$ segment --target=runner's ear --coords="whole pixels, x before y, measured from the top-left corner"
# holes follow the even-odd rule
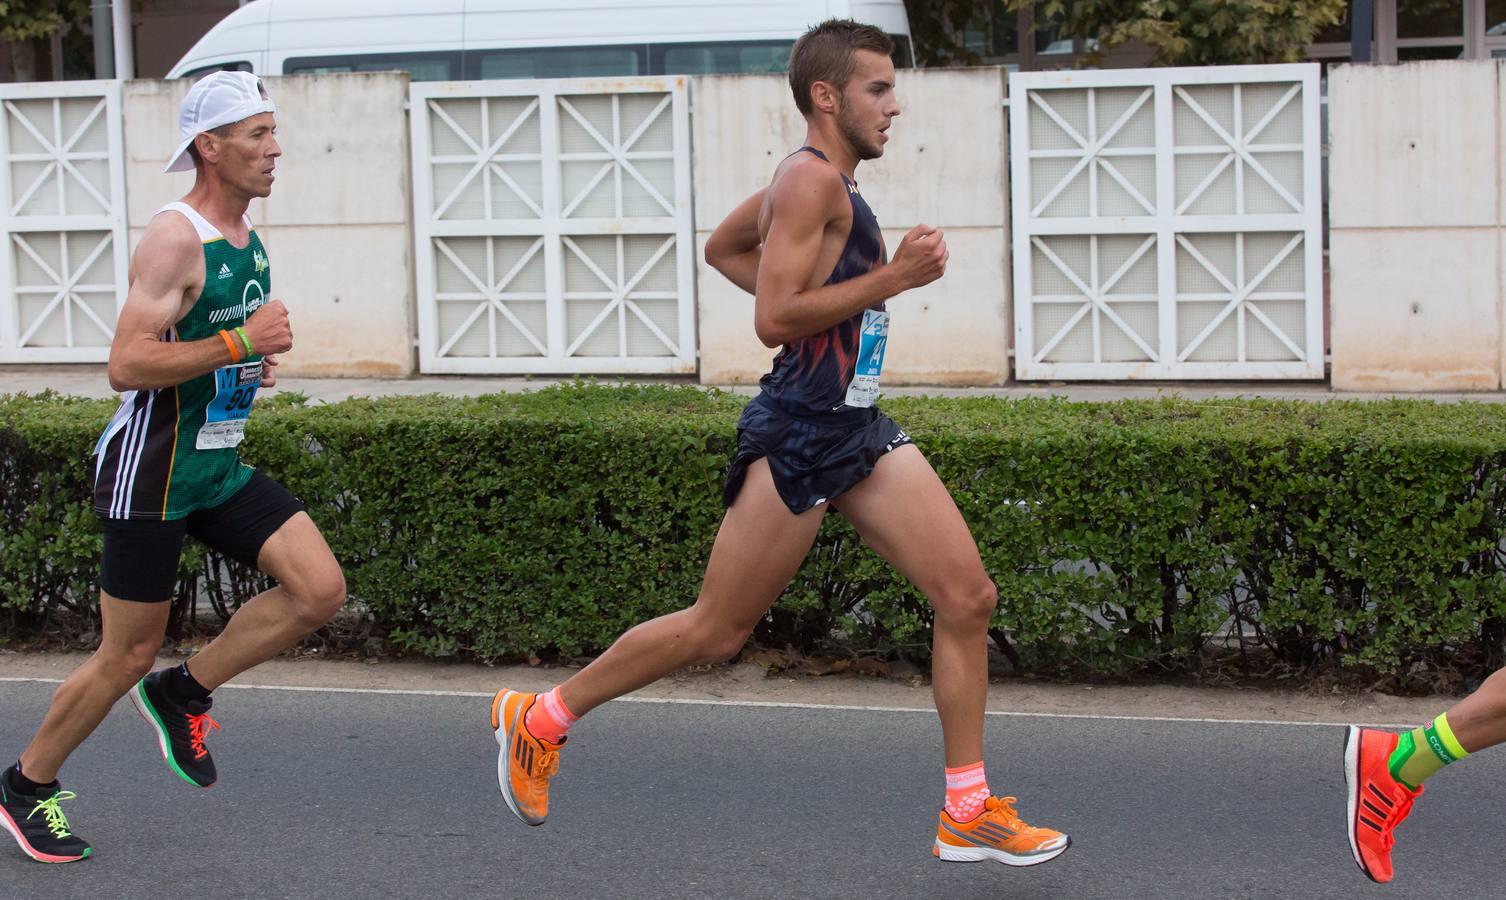
[[[829,83],[822,81],[816,81],[811,85],[812,106],[818,110],[834,113],[840,109],[841,103],[840,93]]]

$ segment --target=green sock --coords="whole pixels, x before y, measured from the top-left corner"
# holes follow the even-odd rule
[[[1399,742],[1388,761],[1388,769],[1394,779],[1414,791],[1428,778],[1447,765],[1469,755],[1453,735],[1445,713],[1433,721],[1400,736]]]

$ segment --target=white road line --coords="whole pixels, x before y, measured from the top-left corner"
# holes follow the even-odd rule
[[[1404,723],[1374,723],[1160,716],[1111,715],[989,710],[985,715],[995,717],[1092,720],[1140,722],[1271,726],[1346,727],[1353,724],[1371,728],[1410,729],[1415,725]],[[936,714],[934,707],[904,707],[742,700],[632,697],[618,698],[615,702],[672,705],[851,711],[864,712]],[[474,698],[491,699],[494,692],[385,689],[247,684],[226,684],[221,689],[347,694]],[[32,683],[61,684],[63,679],[30,677],[0,677],[0,683]]]

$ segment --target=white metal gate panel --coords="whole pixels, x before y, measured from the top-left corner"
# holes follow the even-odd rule
[[[696,371],[688,111],[683,77],[420,83],[411,86],[411,124],[414,153],[416,265],[421,370],[427,373],[687,373]]]
[[[1295,65],[1011,74],[1009,78],[1013,212],[1016,376],[1022,379],[1320,379],[1324,374],[1320,163],[1319,66]]]
[[[0,263],[0,362],[105,362],[127,283],[128,253],[120,83],[116,82],[0,84]]]

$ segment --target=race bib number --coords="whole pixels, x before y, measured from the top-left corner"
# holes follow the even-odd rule
[[[846,406],[866,408],[873,406],[877,399],[879,391],[879,383],[887,340],[889,312],[869,309],[864,312],[860,333],[860,339],[853,377],[846,395]]]
[[[216,382],[216,394],[206,409],[206,421],[198,433],[195,446],[200,450],[228,449],[237,447],[243,440],[245,423],[262,377],[262,363],[258,361],[219,368],[214,374]]]

